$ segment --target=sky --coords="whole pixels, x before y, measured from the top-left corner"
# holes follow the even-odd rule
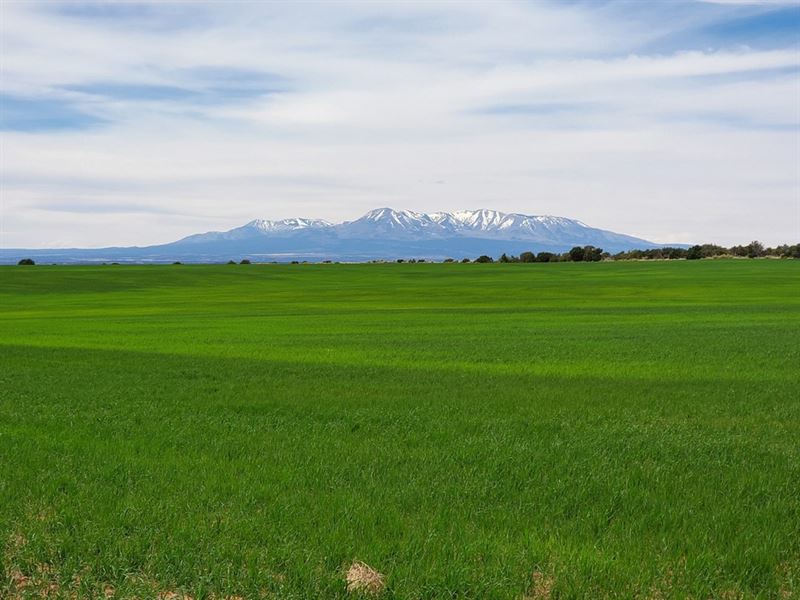
[[[769,245],[800,242],[800,0],[599,0],[455,2],[17,2],[2,0],[0,12],[0,247],[96,247],[163,243],[197,232],[232,229],[256,218],[314,217],[340,223],[382,206],[426,212],[482,208],[577,218],[592,226],[663,242],[738,244],[757,239]]]

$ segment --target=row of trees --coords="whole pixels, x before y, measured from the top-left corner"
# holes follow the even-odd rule
[[[721,257],[741,257],[754,258],[771,257],[800,259],[800,244],[790,245],[785,244],[774,247],[766,247],[757,240],[745,245],[738,245],[727,248],[712,244],[695,245],[689,248],[666,247],[642,250],[632,250],[611,254],[595,246],[576,246],[564,253],[541,252],[537,253],[530,251],[522,252],[518,257],[504,253],[499,259],[500,263],[593,262],[604,260],[661,260],[684,259],[692,260]],[[479,263],[493,263],[496,259],[487,255],[481,255],[473,261]],[[397,263],[424,263],[426,259],[397,259]],[[474,262],[467,257],[459,261],[449,258],[442,261],[446,263],[460,262],[465,263]],[[19,261],[18,265],[35,265],[34,259],[26,258]],[[250,264],[250,259],[242,259],[239,264]],[[235,260],[230,260],[227,264],[236,264]],[[301,261],[292,261],[293,265]],[[326,264],[332,261],[321,261]],[[172,264],[181,264],[179,261]],[[380,260],[375,262],[386,262]]]
[[[498,261],[503,263],[522,262],[526,263],[541,262],[595,262],[603,260],[664,260],[683,259],[692,260],[721,257],[736,257],[759,258],[765,257],[788,258],[800,258],[800,244],[766,247],[756,240],[749,244],[733,246],[729,248],[711,244],[696,245],[689,248],[666,247],[642,250],[632,250],[612,254],[593,246],[573,247],[570,251],[560,254],[548,252],[523,252],[518,256],[511,256],[504,253]],[[495,262],[492,257],[484,255],[475,260],[475,262]],[[461,262],[469,262],[468,258]],[[446,262],[453,262],[449,258]]]
[[[506,263],[512,263],[516,262],[529,263],[540,262],[538,263],[557,262],[596,262],[608,257],[609,255],[600,248],[590,245],[581,247],[576,246],[566,253],[560,254],[549,252],[542,252],[535,254],[530,251],[523,252],[518,256],[510,256],[504,253],[500,257],[499,262]],[[482,256],[475,262],[492,262],[491,259],[487,261],[488,257]]]
[[[611,257],[615,260],[660,259],[683,259],[694,260],[706,258],[727,257],[736,257],[759,258],[765,257],[788,258],[800,258],[800,244],[790,245],[786,244],[774,247],[766,247],[758,241],[754,241],[746,245],[738,245],[727,248],[712,244],[695,245],[687,249],[683,248],[673,248],[669,247],[645,250],[633,250],[616,254]]]

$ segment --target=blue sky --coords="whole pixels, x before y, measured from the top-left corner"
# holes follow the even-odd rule
[[[779,0],[582,0],[558,1],[471,3],[2,2],[0,126],[2,136],[0,245],[7,247],[98,246],[159,243],[200,231],[231,228],[254,218],[318,217],[337,222],[385,205],[422,211],[491,208],[511,212],[568,216],[601,227],[664,242],[800,242],[800,2]]]

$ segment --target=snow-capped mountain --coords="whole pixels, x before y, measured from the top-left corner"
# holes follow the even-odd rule
[[[265,233],[280,232],[288,232],[309,229],[318,229],[332,226],[329,222],[319,219],[292,218],[279,221],[272,221],[260,219],[253,220],[243,227],[252,228]]]
[[[564,252],[574,246],[592,245],[613,252],[624,250],[653,248],[660,245],[645,240],[591,227],[577,220],[556,216],[505,213],[486,209],[427,213],[380,208],[368,212],[356,220],[334,224],[319,219],[293,218],[276,221],[258,219],[227,231],[195,234],[172,243],[142,248],[113,248],[96,250],[26,251],[26,255],[45,257],[49,260],[75,262],[91,260],[214,261],[247,258],[258,260],[358,260],[409,258],[473,257],[483,254],[498,256],[503,253],[517,254],[523,251]],[[19,251],[1,250],[0,259],[14,258]]]
[[[278,221],[272,221],[260,219],[253,220],[242,226],[223,232],[211,232],[192,235],[182,239],[181,243],[202,243],[212,240],[216,241],[248,239],[259,235],[290,235],[299,231],[327,228],[333,226],[324,220],[316,219],[292,218]]]

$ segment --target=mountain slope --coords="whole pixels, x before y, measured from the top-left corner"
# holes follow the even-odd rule
[[[498,255],[504,252],[514,254],[524,251],[564,252],[574,246],[594,245],[611,252],[661,246],[643,239],[591,227],[579,221],[563,217],[527,215],[483,209],[428,214],[380,207],[355,220],[334,224],[318,219],[295,218],[278,221],[256,220],[227,231],[196,234],[171,243],[149,247],[57,250],[0,250],[0,262],[14,262],[25,255],[51,262],[141,261],[164,262],[174,260],[193,262],[210,262],[247,257],[257,260],[342,260],[355,261],[417,257],[432,259],[474,257],[480,254]]]

